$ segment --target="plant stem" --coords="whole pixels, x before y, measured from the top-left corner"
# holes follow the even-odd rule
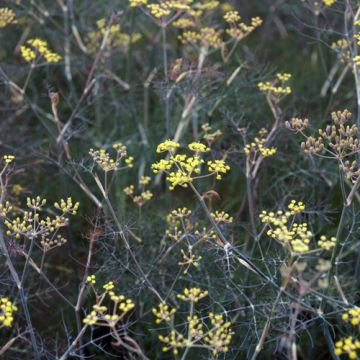
[[[165,82],[165,115],[166,127],[167,137],[169,137],[171,132],[170,119],[170,94],[168,91],[168,64],[167,43],[167,32],[166,25],[162,25],[164,26],[161,26],[162,34],[162,39],[163,61],[164,72]]]
[[[20,301],[24,312],[27,325],[30,336],[31,342],[34,352],[34,360],[40,360],[40,356],[35,334],[31,319],[26,296],[25,292],[18,274],[12,262],[7,248],[5,242],[2,232],[0,230],[0,246],[5,255],[9,270],[14,281],[19,291]]]

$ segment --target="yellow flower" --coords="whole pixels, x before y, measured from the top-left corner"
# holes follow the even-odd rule
[[[5,163],[5,165],[10,165],[8,164],[12,163],[15,158],[15,156],[11,155],[5,155],[4,154],[3,159]]]
[[[130,6],[131,7],[135,7],[145,5],[147,4],[147,0],[129,0]]]
[[[186,301],[197,302],[208,295],[208,291],[207,290],[203,291],[199,288],[191,288],[189,289],[185,288],[183,292],[183,294],[178,294],[177,297],[181,300]]]
[[[216,211],[213,213],[211,213],[211,217],[218,223],[225,223],[229,224],[233,222],[233,217],[230,217],[230,215],[223,211]]]
[[[170,321],[173,314],[175,314],[176,310],[175,308],[171,308],[167,305],[163,303],[160,303],[157,308],[153,308],[152,311],[154,315],[155,315],[157,319],[155,320],[156,324],[160,324],[163,321],[168,322]]]
[[[94,275],[89,275],[86,280],[89,284],[94,285],[96,284],[96,276]]]
[[[171,140],[167,140],[162,143],[160,143],[157,147],[157,148],[156,152],[158,153],[167,152],[165,151],[171,152],[175,152],[178,147],[181,145],[176,142]]]
[[[357,352],[360,348],[360,341],[355,339],[351,336],[349,336],[349,337],[341,339],[335,343],[335,354],[339,356],[346,354],[348,355],[349,359],[357,359]]]
[[[125,160],[125,164],[130,168],[134,167],[133,166],[134,158],[133,156],[128,156]]]
[[[58,54],[49,50],[48,45],[46,41],[38,38],[28,39],[27,44],[30,46],[21,45],[20,50],[21,54],[25,61],[30,62],[41,56],[45,58],[46,62],[51,63],[56,63],[61,60],[61,56]]]
[[[76,215],[78,209],[80,204],[79,202],[73,203],[71,196],[70,198],[69,196],[66,200],[61,198],[60,203],[56,202],[54,203],[54,207],[57,209],[61,210],[64,213],[73,214],[71,215]]]
[[[149,176],[141,176],[140,181],[139,179],[139,184],[142,185],[148,185],[150,183],[151,179]]]
[[[353,58],[354,63],[358,66],[360,66],[360,55],[358,55],[354,57]]]
[[[190,266],[195,266],[193,267],[197,268],[199,267],[199,263],[202,258],[202,256],[196,256],[192,251],[190,246],[189,249],[188,253],[184,253],[186,252],[182,249],[181,248],[181,253],[183,258],[184,259],[177,264],[180,266],[185,266],[185,268],[183,272],[185,274],[187,274],[188,270],[189,270]]]
[[[356,307],[351,309],[350,309],[346,312],[342,314],[342,320],[349,322],[354,326],[358,326],[360,323],[360,308]]]
[[[267,232],[267,235],[277,240],[292,251],[296,253],[303,253],[309,251],[310,247],[309,245],[314,235],[308,228],[308,223],[297,223],[292,220],[290,222],[290,218],[305,209],[305,205],[301,202],[297,202],[293,199],[288,206],[289,211],[278,210],[276,213],[263,211],[259,216],[262,222],[270,224],[270,228]]]
[[[290,80],[291,76],[291,74],[285,73],[278,73],[275,80],[263,82],[259,82],[258,85],[259,90],[265,93],[274,95],[280,98],[289,94],[292,92],[291,87],[289,86],[283,85]]]
[[[194,143],[190,143],[188,146],[191,151],[198,152],[202,152],[202,153],[210,151],[210,148],[209,148],[205,145],[201,143],[197,142],[192,142]]]
[[[130,185],[126,187],[123,190],[125,194],[129,196],[133,194],[135,190],[135,189],[134,185]]]
[[[318,242],[319,247],[325,250],[331,250],[334,246],[335,248],[336,242],[336,237],[332,237],[329,239],[325,238],[327,237],[323,235],[320,238],[320,240]]]
[[[35,51],[25,46],[21,46],[20,49],[21,55],[24,59],[25,61],[29,62],[33,61],[36,57]]]
[[[323,4],[326,6],[331,6],[337,1],[335,0],[322,0]]]
[[[205,342],[212,348],[212,354],[215,356],[220,353],[229,351],[229,347],[232,337],[234,333],[231,329],[231,321],[224,321],[224,316],[221,314],[217,314],[209,313],[209,317],[213,326],[214,327],[210,330],[205,338]]]
[[[290,204],[288,206],[289,211],[290,209],[291,215],[294,215],[303,212],[305,209],[305,204],[302,202],[298,202],[295,200],[291,200]]]
[[[4,28],[8,25],[16,22],[15,18],[15,14],[13,10],[9,8],[0,8],[0,28]]]
[[[246,155],[256,154],[258,152],[262,155],[260,156],[267,157],[272,156],[276,154],[277,150],[275,147],[270,148],[270,147],[265,146],[267,139],[263,138],[255,137],[253,141],[249,144],[248,144],[244,147],[244,151]]]
[[[224,15],[224,19],[225,21],[230,23],[239,21],[241,18],[238,12],[239,11],[229,11]]]
[[[173,26],[179,28],[183,29],[191,27],[194,27],[195,25],[194,21],[190,19],[186,18],[180,18],[172,23]]]
[[[113,281],[110,281],[104,285],[103,288],[107,291],[109,291],[113,289],[115,285],[114,285]]]
[[[162,352],[166,352],[172,349],[172,351],[174,355],[178,355],[179,352],[178,349],[183,347],[186,346],[187,342],[183,335],[179,333],[174,330],[172,330],[170,334],[171,335],[165,336],[159,335],[159,340],[165,344],[162,348]]]
[[[0,327],[11,327],[14,319],[13,317],[13,313],[17,311],[19,309],[6,297],[0,297]]]
[[[230,170],[230,166],[226,164],[224,160],[213,160],[215,161],[210,160],[212,161],[208,161],[208,168],[210,173],[214,173],[216,174],[216,178],[217,180],[221,180],[222,179],[222,175],[220,174],[225,174]]]

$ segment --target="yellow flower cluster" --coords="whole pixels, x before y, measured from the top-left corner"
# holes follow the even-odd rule
[[[94,275],[91,275],[87,276],[86,280],[89,284],[94,285],[96,284],[96,276]]]
[[[73,201],[71,197],[68,197],[66,200],[62,199],[61,198],[60,203],[56,202],[54,203],[54,207],[57,209],[62,211],[64,215],[65,214],[69,214],[76,215],[80,204],[77,201],[74,205],[73,202]]]
[[[360,66],[360,55],[356,55],[358,56],[353,57],[353,59],[352,59],[354,63],[358,66]]]
[[[274,146],[270,148],[265,146],[266,140],[265,138],[261,138],[255,137],[253,141],[249,144],[247,144],[244,148],[245,154],[249,156],[249,155],[254,154],[255,156],[258,151],[263,157],[267,157],[272,156],[276,154],[277,150]]]
[[[348,355],[349,359],[358,359],[357,354],[357,350],[359,350],[360,348],[360,340],[356,340],[351,336],[348,337],[340,340],[335,343],[335,354],[339,356],[346,354]]]
[[[259,82],[258,85],[259,90],[265,93],[277,96],[285,96],[291,93],[292,91],[290,86],[286,86],[284,83],[288,82],[291,78],[291,74],[285,73],[277,73],[275,79],[271,81],[263,82]]]
[[[198,2],[197,1],[194,5],[194,8],[198,9],[202,11],[207,10],[212,10],[219,6],[220,2],[216,0],[203,0]]]
[[[212,354],[215,356],[220,353],[224,352],[228,352],[231,340],[234,333],[231,329],[231,321],[224,321],[224,316],[221,314],[217,314],[209,313],[209,317],[214,328],[210,330],[205,338],[205,342],[212,348]]]
[[[167,236],[172,239],[176,241],[178,241],[180,240],[183,233],[181,230],[179,230],[178,226],[172,226],[172,228],[166,230],[165,232],[166,236]]]
[[[129,0],[130,7],[135,7],[142,6],[146,8],[152,16],[156,19],[163,19],[177,11],[190,11],[191,9],[190,5],[193,0],[165,0],[158,3],[154,3],[148,4],[148,0]]]
[[[224,160],[216,160],[212,161],[208,161],[207,163],[209,172],[212,173],[216,174],[216,178],[217,180],[221,180],[222,178],[222,174],[226,174],[230,169],[230,166],[226,164]]]
[[[195,223],[187,218],[191,215],[191,211],[186,208],[179,209],[175,210],[168,214],[166,219],[170,227],[166,231],[166,235],[170,238],[176,241],[179,241],[183,235],[183,231],[178,228],[181,224],[188,235],[192,232],[195,243],[199,243],[204,240],[216,239],[216,235],[214,231],[205,227],[199,228],[197,223]],[[184,257],[184,262],[182,263],[184,266],[186,261]],[[189,248],[190,254],[191,252],[191,248]],[[189,255],[190,259],[193,257]],[[192,259],[195,260],[195,257]]]
[[[291,201],[288,206],[289,211],[290,209],[290,214],[293,215],[300,213],[302,213],[305,209],[305,204],[303,202],[299,201],[299,202],[295,200],[291,200]]]
[[[38,58],[38,57],[42,57],[49,63],[56,63],[61,60],[61,56],[58,54],[49,50],[47,42],[38,38],[34,38],[27,41],[28,46],[22,45],[20,48],[21,54],[25,61],[30,62]]]
[[[167,222],[175,226],[178,225],[179,225],[180,222],[178,220],[179,218],[183,218],[187,217],[191,215],[192,211],[188,209],[185,207],[181,208],[180,208],[172,210],[167,216]]]
[[[208,331],[204,332],[204,321],[196,315],[191,315],[187,317],[188,327],[188,338],[185,338],[184,335],[173,329],[168,336],[159,335],[159,340],[166,345],[161,349],[166,352],[172,349],[174,355],[178,355],[180,348],[196,346],[196,344],[203,344],[211,350],[214,357],[220,353],[224,353],[229,351],[229,345],[234,334],[230,327],[231,327],[231,322],[224,320],[224,316],[221,314],[217,314],[209,313],[209,316],[212,326]]]
[[[3,156],[3,160],[6,166],[7,165],[8,165],[14,161],[15,157],[16,156],[10,155],[5,155]]]
[[[224,19],[225,21],[230,23],[239,21],[241,18],[238,12],[239,11],[229,11],[224,15]]]
[[[204,335],[203,326],[204,325],[197,315],[191,315],[193,316],[188,316],[187,319],[189,330],[189,334],[191,337],[192,338],[196,340],[200,340],[203,336]]]
[[[223,41],[221,38],[221,31],[216,29],[212,27],[202,27],[198,32],[192,31],[186,31],[181,35],[179,36],[179,40],[184,44],[204,45],[216,48],[219,48],[223,46]]]
[[[16,22],[15,18],[15,14],[13,10],[9,8],[0,8],[0,28],[4,28],[9,25]]]
[[[233,221],[233,217],[232,217],[227,213],[224,211],[216,211],[212,213],[211,212],[211,217],[218,223],[222,223],[231,224]]]
[[[126,187],[123,190],[124,193],[129,196],[133,195],[135,190],[135,186],[134,185],[130,185]]]
[[[5,219],[4,223],[7,228],[6,234],[9,236],[14,235],[16,239],[20,239],[21,235],[25,235],[25,237],[28,233],[31,238],[32,236],[31,234],[33,227],[32,225],[33,219],[31,216],[28,212],[24,212],[22,221],[19,217],[18,217],[10,221]]]
[[[211,143],[213,142],[222,135],[222,131],[220,130],[218,130],[211,132],[212,128],[208,123],[206,123],[202,125],[202,129],[204,132],[203,139],[209,143]]]
[[[183,294],[178,294],[177,296],[180,300],[194,302],[196,303],[197,302],[208,295],[208,291],[207,290],[203,291],[199,288],[191,288],[189,289],[185,288],[183,292]]]
[[[6,297],[0,297],[0,327],[11,327],[14,319],[13,317],[13,313],[19,309]]]
[[[96,150],[90,149],[89,153],[93,159],[93,161],[97,163],[103,171],[107,172],[112,171],[120,170],[127,167],[132,169],[134,159],[132,156],[128,156],[126,146],[120,143],[116,143],[112,145],[116,152],[116,158],[111,158],[110,154],[106,150],[102,148],[103,149]],[[119,168],[121,159],[124,159],[125,166]]]
[[[346,312],[342,314],[342,318],[344,321],[349,322],[354,326],[358,326],[360,323],[360,308],[356,307],[351,309],[350,309]]]
[[[187,219],[186,218],[191,215],[191,210],[189,210],[185,207],[183,208],[179,208],[172,211],[167,215],[166,220],[170,227],[170,228],[166,230],[166,235],[176,241],[179,241],[181,236],[183,233],[178,227],[181,223],[182,222],[186,230],[190,231],[193,227],[192,223]]]
[[[38,196],[34,198],[27,198],[27,206],[34,211],[26,211],[22,212],[21,217],[17,217],[13,219],[5,218],[4,223],[7,228],[6,234],[9,236],[13,235],[17,240],[22,236],[31,239],[41,237],[40,244],[44,251],[48,251],[53,248],[65,244],[66,240],[59,234],[54,234],[50,236],[50,233],[57,232],[59,228],[66,226],[68,224],[69,220],[66,215],[75,215],[80,204],[78,203],[73,204],[72,199],[69,197],[66,201],[62,199],[59,203],[54,204],[55,209],[61,210],[63,213],[52,218],[48,217],[41,219],[39,215],[46,203],[46,199],[42,199]],[[5,205],[0,208],[0,215],[6,217],[12,206],[7,202]]]
[[[156,151],[158,153],[167,152],[174,153],[179,146],[180,148],[180,144],[172,140],[167,140],[158,145]]]
[[[336,242],[336,237],[332,237],[329,239],[327,239],[327,237],[323,235],[321,235],[319,240],[318,242],[318,246],[323,249],[329,251],[327,250],[331,250],[334,246],[335,248]]]
[[[178,263],[179,266],[184,266],[185,268],[183,272],[183,274],[187,274],[190,267],[193,266],[198,269],[199,265],[200,260],[201,262],[202,256],[195,256],[197,255],[193,254],[192,249],[193,248],[189,247],[189,250],[188,255],[182,248],[181,251],[183,259],[183,260]]]
[[[349,63],[351,60],[351,54],[349,48],[349,41],[346,39],[340,39],[331,44],[331,48],[338,52],[340,59],[341,63]]]
[[[147,7],[150,12],[155,18],[159,19],[163,17],[165,17],[171,14],[172,10],[172,9],[169,5],[170,2],[166,1],[158,4],[148,4]]]
[[[267,235],[277,240],[292,251],[296,253],[303,253],[310,250],[309,245],[314,234],[308,229],[307,223],[303,223],[299,224],[288,220],[294,215],[304,210],[306,206],[301,202],[293,201],[288,205],[289,211],[285,211],[280,210],[275,213],[263,211],[259,216],[262,222],[267,223],[273,227],[268,230]]]
[[[117,170],[118,169],[119,161],[116,159],[112,159],[109,154],[105,149],[101,149],[97,150],[90,149],[89,153],[93,159],[105,172]]]
[[[31,198],[27,197],[26,203],[29,208],[36,210],[41,210],[42,207],[45,206],[45,205],[47,201],[46,199],[41,199],[40,196],[35,197],[37,198]]]
[[[53,232],[58,229],[62,227],[67,226],[69,221],[67,217],[61,216],[55,216],[55,218],[51,219],[50,217],[46,217],[45,219],[40,220],[40,230],[44,232],[46,232],[47,229],[48,231]],[[24,214],[24,219],[27,218],[29,223],[31,223],[32,219],[32,218]],[[36,214],[36,218],[38,218],[38,214]]]
[[[186,18],[180,18],[172,23],[173,26],[177,28],[184,29],[195,26],[195,22],[193,20]]]
[[[175,308],[171,308],[167,305],[163,303],[160,303],[157,308],[153,308],[152,311],[154,315],[155,315],[157,319],[155,320],[156,324],[160,324],[163,321],[168,322],[170,321],[173,314],[175,314],[176,310]]]
[[[122,295],[114,295],[112,300],[116,298],[114,310],[111,314],[107,313],[108,309],[106,306],[93,305],[93,310],[83,319],[83,323],[89,325],[95,325],[104,326],[115,327],[117,323],[121,320],[126,313],[132,310],[135,306],[131,299],[126,299],[126,297]],[[120,310],[120,313],[116,313],[117,310]]]
[[[358,45],[360,45],[360,33],[358,33],[354,35],[355,40],[356,38],[357,44]]]
[[[108,30],[109,31],[106,44],[105,45],[105,56],[109,56],[109,51],[113,49],[120,49],[122,52],[127,53],[129,49],[130,44],[138,42],[142,37],[140,33],[134,33],[130,35],[122,32],[119,24],[112,24]],[[96,23],[98,30],[94,31],[88,33],[86,43],[88,50],[92,53],[96,53],[99,49],[102,42],[107,29],[106,18],[101,18]]]
[[[149,184],[151,180],[151,178],[147,176],[142,176],[140,179],[139,183],[142,189],[141,193],[138,195],[134,195],[135,190],[135,186],[134,185],[130,185],[124,188],[123,190],[125,194],[132,198],[133,202],[138,206],[141,207],[145,205],[148,201],[152,199],[153,195],[153,193],[149,190],[145,190],[145,186]]]
[[[109,281],[109,282],[103,285],[103,288],[107,291],[108,291],[112,290],[115,286],[113,282],[114,281]]]
[[[3,204],[0,204],[0,217],[6,217],[9,212],[13,209],[12,205],[7,201]]]
[[[123,295],[118,295],[113,291],[112,291],[115,286],[113,282],[114,281],[110,281],[102,287],[106,290],[101,296],[97,297],[98,301],[92,308],[92,311],[83,319],[83,323],[88,325],[92,325],[107,326],[113,329],[115,328],[117,323],[130,311],[135,307],[135,306],[132,300],[127,298]],[[107,295],[113,303],[112,310],[102,304],[106,296]],[[87,278],[87,282],[93,285],[96,283],[96,279],[94,275],[92,275]]]
[[[188,146],[191,151],[193,151],[197,153],[204,153],[210,151],[210,148],[209,148],[205,145],[199,142],[192,142],[194,143],[190,143]]]
[[[337,0],[322,0],[322,1],[325,6],[329,6],[329,7],[333,5],[336,1]]]
[[[158,145],[157,152],[160,153],[167,151],[170,153],[169,159],[162,159],[152,165],[153,172],[156,174],[163,171],[168,174],[167,179],[170,184],[169,189],[172,190],[178,185],[186,188],[194,179],[200,178],[200,165],[205,162],[199,155],[207,150],[207,147],[200,143],[190,143],[189,148],[196,152],[194,156],[188,156],[184,154],[175,154],[176,150],[180,145],[174,141],[168,140]],[[222,178],[221,174],[225,174],[231,168],[222,160],[216,160],[207,162],[209,174],[206,176],[215,175],[218,181]]]
[[[174,330],[172,330],[168,336],[165,336],[159,335],[159,340],[165,344],[166,345],[162,347],[162,352],[166,352],[172,349],[174,355],[178,355],[179,351],[178,349],[185,347],[187,343],[187,339],[185,339],[183,335],[179,333]]]
[[[127,147],[120,142],[118,143],[114,143],[112,146],[113,149],[115,149],[118,155],[118,156],[122,157],[127,156]]]
[[[144,191],[139,195],[133,197],[133,202],[140,207],[144,206],[148,201],[152,199],[153,195],[153,193],[149,190],[145,190],[147,191]]]
[[[139,179],[139,184],[144,186],[148,185],[151,181],[151,178],[148,176],[141,176],[140,181]]]
[[[179,226],[182,222],[186,230],[190,231],[193,227],[193,226],[187,217],[191,215],[191,210],[189,210],[185,207],[183,208],[179,208],[175,210],[172,211],[167,215],[166,220],[170,227],[170,228],[165,231],[166,235],[172,239],[176,241],[179,241],[183,233],[180,229],[179,231]]]
[[[49,238],[43,235],[40,241],[40,244],[44,252],[47,252],[55,248],[63,245],[67,243],[67,240],[59,234],[54,237]]]
[[[241,17],[237,11],[229,11],[224,16],[225,21],[229,23],[230,28],[226,30],[227,34],[238,41],[242,40],[246,37],[262,24],[262,19],[259,17],[255,17],[251,19],[251,25],[248,25],[243,22],[240,22]]]
[[[173,159],[174,163],[182,169],[169,173],[167,179],[171,185],[168,189],[172,190],[178,185],[185,187],[187,187],[189,182],[190,184],[193,180],[192,174],[200,174],[200,166],[204,161],[197,156],[192,157],[188,157],[185,155],[176,155]]]
[[[129,0],[130,6],[131,7],[135,7],[139,6],[146,5],[148,1],[146,0]]]

